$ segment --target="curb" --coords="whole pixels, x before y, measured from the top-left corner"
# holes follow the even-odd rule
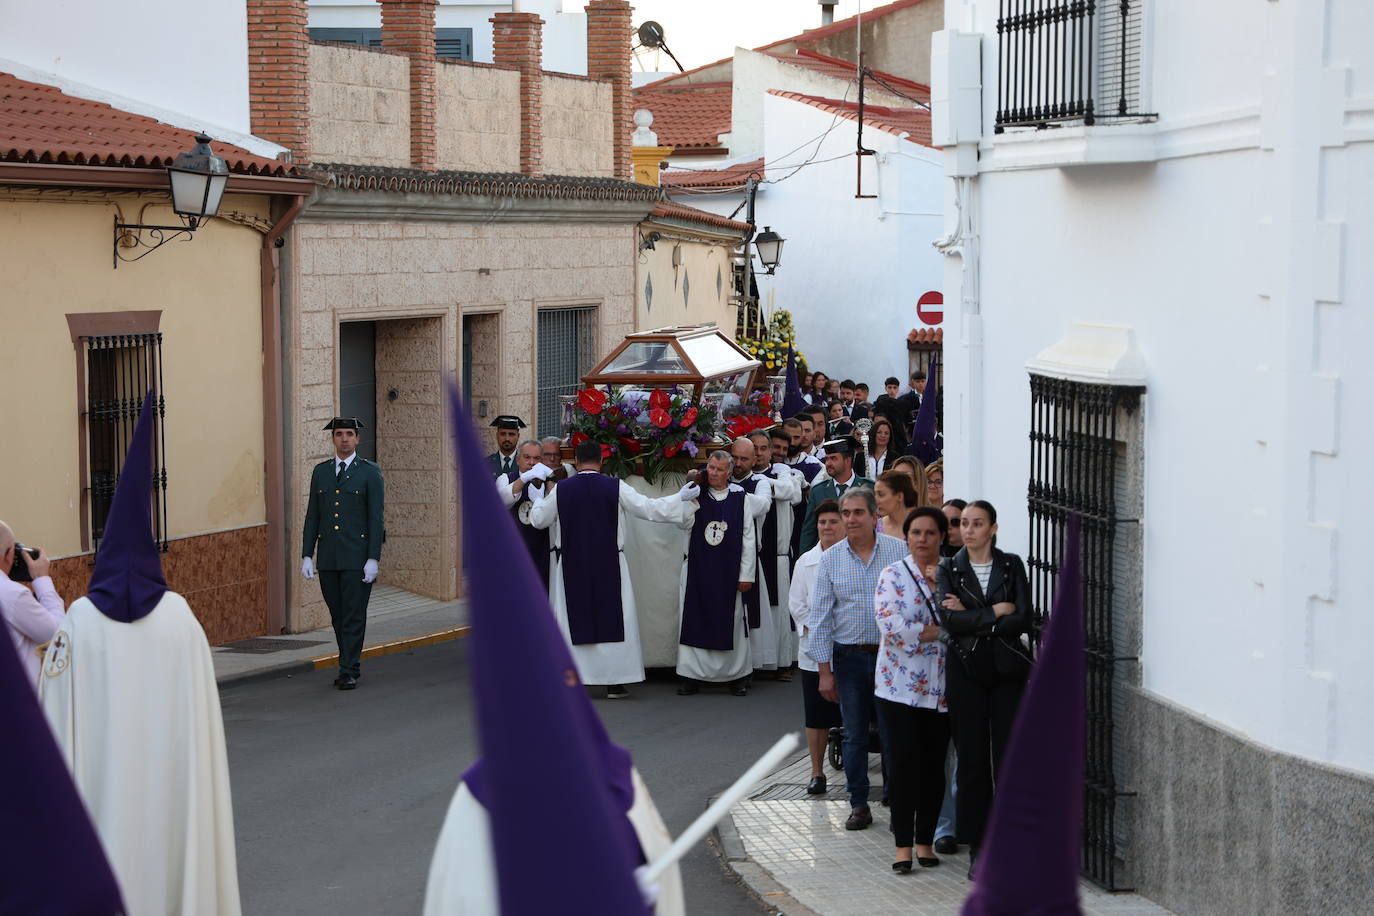
[[[339,656],[337,652],[329,654],[291,661],[216,678],[220,689],[284,677],[288,677],[330,667],[337,663]],[[366,646],[361,655],[361,659],[368,659],[459,639],[467,636],[470,632],[470,626],[459,626]]]
[[[724,866],[745,884],[758,900],[768,908],[769,912],[783,916],[820,916],[815,911],[799,903],[771,874],[749,858],[743,841],[735,825],[732,812],[728,814],[717,824],[713,832]],[[713,796],[708,801],[708,806],[716,800]]]

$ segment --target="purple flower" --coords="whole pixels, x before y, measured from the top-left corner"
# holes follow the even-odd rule
[[[694,458],[698,455],[699,450],[695,443],[689,438],[684,444],[684,449]]]
[[[597,421],[597,426],[602,429],[607,429],[609,425],[607,420],[604,418],[602,418]]]
[[[628,434],[628,429],[625,424],[621,424],[617,426],[616,431],[617,435],[623,436]]]

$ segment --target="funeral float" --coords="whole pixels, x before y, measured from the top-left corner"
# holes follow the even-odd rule
[[[713,325],[666,327],[629,335],[583,379],[584,389],[563,399],[566,454],[586,440],[601,444],[604,472],[624,479],[639,492],[652,497],[664,496],[681,488],[687,471],[704,464],[711,451],[728,447],[729,440],[776,423],[774,380],[760,378],[761,363]],[[674,526],[626,518],[626,553],[637,604],[645,667],[670,667],[676,664],[678,637],[678,575],[686,549],[687,532]]]

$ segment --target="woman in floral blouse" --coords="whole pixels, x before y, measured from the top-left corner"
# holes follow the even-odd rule
[[[887,770],[892,830],[897,848],[893,871],[910,873],[914,847],[917,864],[932,868],[940,863],[931,846],[944,794],[945,752],[949,742],[949,720],[945,692],[946,645],[941,639],[940,612],[934,597],[935,569],[949,524],[941,510],[924,505],[910,512],[902,527],[911,555],[883,570],[875,592],[875,615],[881,634],[875,681],[876,705],[887,743]]]

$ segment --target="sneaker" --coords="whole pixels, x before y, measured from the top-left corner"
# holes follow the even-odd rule
[[[630,695],[628,689],[623,685],[608,685],[606,696],[609,699],[617,699],[626,698]]]

